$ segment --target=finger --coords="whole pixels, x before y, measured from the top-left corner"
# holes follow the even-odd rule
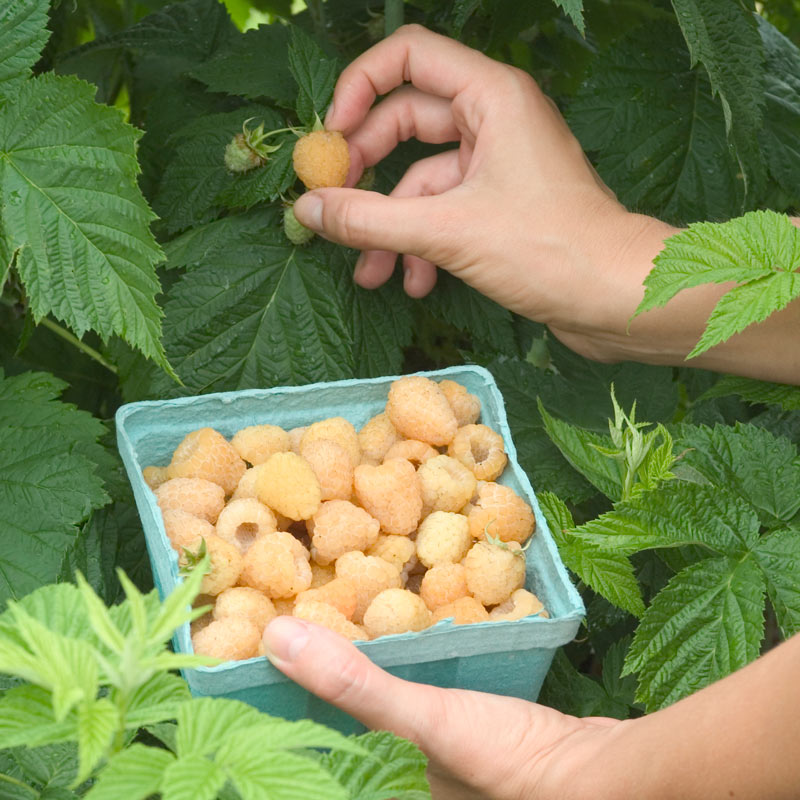
[[[391,276],[394,270],[398,253],[382,250],[367,250],[360,255],[355,265],[353,278],[358,285],[366,289],[375,289],[383,285]]]
[[[376,97],[387,93],[408,81],[424,92],[447,98],[454,98],[465,86],[497,68],[498,62],[453,40],[416,25],[403,27],[368,50],[344,69],[337,82],[332,105],[325,120],[326,127],[342,131],[347,135],[361,124]]]
[[[403,284],[405,292],[412,298],[422,298],[431,292],[435,285],[437,278],[436,266],[429,261],[412,255],[405,255],[403,259],[404,279]]]

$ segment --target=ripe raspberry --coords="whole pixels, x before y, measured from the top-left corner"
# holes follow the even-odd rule
[[[309,242],[315,235],[314,231],[302,225],[296,217],[293,206],[293,204],[284,206],[283,215],[283,226],[284,234],[291,243],[297,246],[301,246]]]
[[[432,620],[430,611],[419,596],[402,588],[390,588],[379,593],[372,601],[364,614],[364,626],[371,638],[387,635],[419,631],[430,626]]]
[[[453,625],[469,624],[488,621],[489,615],[487,611],[481,603],[475,598],[471,596],[466,596],[458,599],[448,604],[439,607],[432,613],[432,620],[434,624],[449,617],[453,617]]]
[[[463,464],[447,455],[438,455],[422,464],[417,471],[423,502],[423,514],[438,510],[453,512],[460,511],[471,499],[475,491],[477,483],[475,477]]]
[[[243,563],[241,555],[238,548],[214,534],[203,537],[206,551],[209,557],[209,572],[204,576],[200,586],[200,593],[216,596],[237,583],[241,574]],[[187,567],[200,554],[202,547],[201,541],[197,540],[194,545],[183,548],[179,553],[178,564],[182,567]]]
[[[293,153],[293,163],[296,174],[309,190],[324,187],[343,187],[349,171],[350,161],[349,147],[341,132],[320,130],[309,133],[296,142]]]
[[[417,439],[435,446],[447,445],[452,439],[458,427],[455,415],[446,397],[437,383],[424,376],[412,375],[400,378],[392,383],[388,394],[386,413],[399,434],[408,439]]]
[[[438,385],[447,398],[450,405],[454,412],[459,427],[470,424],[476,423],[480,416],[481,406],[480,400],[463,386],[455,381],[444,379]]]
[[[237,431],[231,439],[231,444],[242,459],[254,466],[263,463],[272,455],[277,452],[285,452],[290,450],[289,434],[281,427],[268,424],[248,426]]]
[[[379,557],[390,563],[403,573],[415,555],[416,548],[415,542],[405,536],[381,534],[372,546],[365,550],[365,554]]]
[[[215,523],[225,504],[225,493],[223,488],[218,484],[199,478],[173,478],[162,483],[155,492],[156,500],[162,512],[169,510],[182,510],[206,520],[211,523]]]
[[[410,462],[403,459],[391,459],[378,466],[362,464],[355,469],[354,476],[355,493],[361,505],[374,517],[379,520],[382,530],[387,533],[406,535],[416,530],[422,511],[422,497],[416,472]]]
[[[259,465],[248,468],[240,479],[230,500],[249,498],[257,499],[257,482],[263,465]]]
[[[296,558],[304,558],[307,562],[310,558],[310,550],[294,535],[288,531],[279,530],[272,534],[269,534],[274,542],[280,542],[290,550]]]
[[[321,565],[312,559],[311,564],[312,576],[311,589],[318,588],[333,580],[336,576],[334,564]]]
[[[489,619],[493,621],[515,621],[531,615],[537,615],[545,617],[549,616],[545,610],[544,606],[537,596],[524,589],[515,590],[509,599],[492,609],[489,613]]]
[[[300,454],[300,445],[302,437],[308,426],[303,426],[301,427],[296,427],[288,431],[290,442],[290,448],[293,453]]]
[[[472,472],[478,480],[493,481],[503,472],[507,462],[507,457],[502,436],[487,426],[480,424],[471,424],[458,429],[452,441],[448,447],[448,455],[455,458]]]
[[[306,599],[303,603],[298,602],[294,607],[293,616],[304,619],[327,628],[353,641],[368,640],[369,636],[364,628],[348,620],[342,613],[332,606],[321,602]]]
[[[460,563],[442,563],[432,567],[426,571],[422,577],[419,594],[429,609],[433,612],[440,607],[454,602],[459,599],[468,595],[465,567]]]
[[[176,509],[162,511],[162,518],[166,534],[173,548],[180,553],[183,548],[195,550],[201,539],[215,534],[215,527],[206,520],[195,516],[185,511]]]
[[[328,604],[340,611],[347,619],[351,619],[355,611],[357,603],[357,593],[356,588],[351,580],[344,578],[336,578],[317,588],[311,588],[297,595],[296,604],[311,600]]]
[[[351,581],[356,588],[357,596],[357,604],[353,616],[354,621],[360,623],[363,619],[363,615],[372,600],[379,592],[389,588],[400,588],[401,584],[400,572],[391,564],[378,557],[365,555],[359,551],[352,551],[341,556],[336,562],[336,575],[341,578],[345,578]]]
[[[159,466],[148,466],[143,468],[142,473],[144,479],[149,488],[154,491],[160,487],[164,482],[168,480],[167,467]]]
[[[485,606],[498,605],[508,599],[515,590],[523,586],[525,578],[525,559],[518,542],[512,542],[504,546],[494,545],[484,540],[473,545],[463,562],[466,572],[467,585],[471,594]]]
[[[312,519],[313,525],[311,536],[312,552],[318,564],[329,564],[345,553],[354,550],[365,550],[376,542],[381,524],[365,510],[346,500],[331,500],[322,503],[319,509]]]
[[[201,478],[214,482],[223,487],[226,495],[231,495],[246,469],[246,464],[223,435],[211,428],[205,427],[188,434],[177,447],[167,469],[170,478],[184,477]]]
[[[247,659],[257,656],[261,633],[254,623],[243,617],[233,616],[211,622],[192,637],[192,641],[195,654],[208,656],[226,661]]]
[[[321,492],[319,482],[308,462],[297,454],[290,452],[275,453],[263,464],[257,483],[258,498],[266,505],[293,520],[309,519],[318,510],[321,500]]]
[[[213,619],[218,620],[233,616],[242,617],[252,622],[261,633],[270,620],[278,615],[271,600],[259,591],[250,587],[235,586],[221,592],[217,598],[212,613]]]
[[[190,634],[193,641],[195,636],[195,635],[209,625],[213,620],[212,612],[207,612],[190,623]]]
[[[439,511],[434,511],[423,520],[419,527],[416,539],[416,549],[419,560],[427,567],[432,567],[438,564],[460,562],[466,555],[473,543],[466,517],[458,513]]]
[[[434,448],[430,445],[422,441],[411,439],[405,439],[397,442],[391,446],[385,455],[385,461],[394,458],[403,458],[409,461],[417,468],[431,458],[440,455],[439,451]]]
[[[362,455],[362,463],[376,465],[382,462],[388,450],[398,439],[398,434],[385,412],[376,415],[366,422],[357,435]]]
[[[295,603],[295,595],[285,598],[272,598],[273,606],[275,607],[277,615],[292,615]]]
[[[471,535],[477,539],[484,539],[486,533],[505,542],[515,541],[522,543],[533,533],[535,526],[535,518],[531,507],[509,487],[492,482],[478,483],[476,499],[469,508],[464,509],[469,522]]]
[[[357,466],[361,460],[361,452],[357,433],[352,423],[342,417],[331,417],[316,422],[307,427],[302,436],[300,443],[300,453],[311,442],[322,439],[335,441],[346,451],[353,467]]]
[[[317,439],[301,444],[301,456],[306,459],[311,466],[320,484],[322,502],[334,499],[348,500],[352,497],[353,489],[353,475],[354,469],[349,455],[339,443],[329,439]]]
[[[273,533],[278,529],[274,513],[266,506],[254,498],[231,499],[220,514],[216,524],[216,531],[217,535],[235,545],[244,554],[258,537],[269,533]]]
[[[244,557],[244,562],[239,583],[259,590],[272,599],[287,598],[307,589],[311,582],[311,570],[308,560],[302,555],[297,555],[286,539],[275,533],[261,537],[250,547]]]

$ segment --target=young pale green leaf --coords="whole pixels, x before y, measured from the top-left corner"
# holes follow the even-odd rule
[[[87,610],[89,621],[96,636],[114,653],[120,655],[125,645],[125,638],[116,626],[110,615],[107,607],[90,586],[81,573],[76,574],[76,580]]]
[[[371,757],[366,758],[350,753],[339,751],[328,753],[322,757],[321,765],[349,791],[349,797],[361,800],[383,800],[390,797],[394,800],[426,800],[430,798],[430,789],[426,776],[427,759],[415,744],[385,731],[374,731],[359,736],[353,740]]]
[[[698,398],[698,403],[710,399],[735,395],[752,404],[776,405],[787,411],[795,411],[800,410],[800,387],[757,380],[731,375],[724,375]]]
[[[181,759],[188,756],[204,756],[214,752],[235,732],[259,727],[265,718],[254,708],[239,701],[215,698],[200,698],[180,707],[177,717],[178,726],[176,744],[176,752]]]
[[[85,796],[86,800],[144,800],[158,793],[165,770],[175,761],[174,756],[167,750],[135,743],[111,758],[109,762],[101,771],[95,783]]]
[[[0,699],[0,749],[22,746],[35,747],[52,743],[78,740],[77,717],[74,712],[60,721],[56,720],[53,711],[52,693],[42,687],[30,684],[24,684],[6,691]]]
[[[768,594],[776,615],[778,623],[783,634],[786,638],[800,631],[800,584],[797,579],[800,572],[800,531],[796,528],[784,528],[763,536],[756,545],[753,551],[756,561],[766,577]]]
[[[195,754],[181,757],[167,765],[164,771],[160,787],[162,800],[214,800],[227,779],[225,770],[214,762],[200,755]]]
[[[179,706],[190,699],[190,693],[186,682],[177,675],[169,673],[158,673],[139,687],[129,699],[125,714],[126,729],[139,728],[176,718]]]
[[[317,117],[323,117],[332,98],[334,86],[342,65],[336,58],[330,56],[307,34],[297,26],[292,26],[290,42],[288,50],[288,67],[299,88],[296,103],[297,114],[302,123],[311,127]]]
[[[76,79],[48,73],[24,82],[14,103],[4,108],[0,117],[0,193],[4,209],[1,233],[19,251],[16,266],[30,300],[30,307],[36,321],[50,313],[63,321],[81,337],[87,330],[95,330],[103,340],[117,334],[168,370],[161,342],[161,312],[154,298],[160,289],[154,266],[163,256],[148,226],[154,218],[136,183],[137,165],[135,149],[138,131],[123,122],[120,111],[94,103],[94,87]]]
[[[46,584],[19,600],[15,603],[28,614],[64,636],[82,639],[90,639],[92,631],[86,607],[79,591],[73,583]],[[8,610],[0,618],[1,622],[15,626],[13,612]]]
[[[636,699],[644,703],[647,711],[653,711],[666,706],[727,675],[754,659],[759,653],[764,627],[763,613],[765,588],[763,575],[751,556],[740,558],[722,556],[701,561],[681,570],[653,600],[636,631],[625,665],[625,674],[637,672],[639,683]]]
[[[95,767],[109,752],[113,738],[120,726],[120,712],[116,705],[107,697],[88,700],[79,704],[77,710],[78,773],[74,785],[78,785],[88,778]]]
[[[31,69],[38,59],[49,37],[47,26],[50,0],[7,0],[0,11],[0,100],[5,99],[13,101],[22,83],[31,73]]]

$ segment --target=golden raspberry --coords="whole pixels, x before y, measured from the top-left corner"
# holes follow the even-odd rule
[[[209,572],[204,576],[200,586],[200,593],[215,596],[236,584],[239,579],[242,569],[242,557],[237,547],[215,535],[211,534],[202,538],[209,558]],[[198,556],[202,548],[199,540],[193,545],[180,550],[178,562],[181,567],[186,567],[190,561],[188,552]]]
[[[418,559],[427,567],[450,562],[460,562],[466,555],[473,543],[473,539],[470,534],[468,521],[462,514],[440,511],[434,511],[423,520],[419,527],[416,539],[416,550]]]
[[[258,536],[276,532],[277,528],[276,518],[272,510],[254,498],[241,498],[231,500],[222,510],[216,524],[216,531],[217,535],[237,546],[242,553],[246,552]]]
[[[468,595],[465,567],[460,563],[442,563],[432,567],[426,571],[422,577],[419,594],[429,609],[433,612],[441,606],[450,604],[463,597]]]
[[[506,466],[507,460],[502,436],[483,424],[473,424],[459,428],[448,448],[448,455],[455,458],[472,472],[478,480],[493,481],[500,476]]]
[[[488,621],[489,615],[484,606],[475,598],[471,596],[466,596],[458,599],[448,604],[440,606],[433,612],[432,616],[433,624],[449,617],[453,617],[453,624],[469,624]]]
[[[397,442],[391,446],[385,455],[385,461],[394,458],[404,458],[409,461],[417,468],[431,458],[440,455],[440,452],[427,443],[412,439],[405,439]]]
[[[212,621],[193,636],[192,641],[195,654],[218,658],[226,661],[235,660],[243,660],[257,656],[261,633],[254,623],[243,617],[234,616]]]
[[[341,132],[335,131],[318,130],[301,137],[295,144],[293,152],[293,164],[296,174],[309,190],[324,187],[340,187],[344,185],[349,171],[350,157],[348,145]]]
[[[296,605],[308,600],[313,600],[331,605],[342,613],[347,619],[351,619],[355,611],[357,603],[357,595],[356,588],[348,578],[336,578],[317,588],[311,588],[298,594],[296,598]]]
[[[441,380],[438,385],[447,398],[456,417],[459,427],[470,424],[476,423],[480,416],[481,406],[479,398],[472,394],[462,385],[449,379]]]
[[[288,431],[290,442],[290,450],[298,454],[300,453],[300,445],[302,437],[306,430],[306,426],[292,428]]]
[[[507,600],[515,590],[522,588],[525,578],[525,559],[518,543],[514,541],[502,546],[492,544],[486,541],[481,541],[473,545],[463,562],[466,572],[466,581],[470,593],[485,606],[498,605]]]
[[[149,488],[154,491],[168,479],[168,468],[163,466],[148,466],[143,468],[142,475]]]
[[[458,425],[455,415],[445,395],[437,383],[424,376],[413,375],[401,377],[391,384],[386,405],[386,414],[400,435],[408,439],[416,439],[435,446],[443,446],[449,444],[456,432]]]
[[[182,510],[204,519],[213,524],[219,515],[225,504],[225,491],[219,484],[199,478],[173,478],[164,482],[156,489],[155,494],[157,502],[162,511],[171,510]]]
[[[363,615],[372,599],[380,592],[389,588],[400,588],[401,584],[400,572],[391,564],[375,556],[367,556],[359,551],[352,551],[341,556],[336,562],[336,577],[346,578],[355,586],[357,594],[357,604],[352,618],[359,623],[363,620]]]
[[[365,550],[365,554],[379,557],[390,563],[403,573],[415,555],[416,549],[415,542],[405,536],[386,534],[380,534],[374,544]]]
[[[357,433],[352,423],[342,417],[331,417],[311,424],[305,430],[300,441],[300,454],[309,443],[322,439],[334,441],[340,445],[347,453],[353,468],[361,462],[361,452]]]
[[[531,506],[520,497],[509,487],[493,482],[484,482],[477,485],[477,496],[473,504],[464,510],[468,518],[471,535],[477,539],[484,539],[486,531],[491,536],[505,542],[515,541],[522,543],[533,533],[535,526],[535,519]]]
[[[175,509],[162,511],[162,518],[166,534],[173,548],[180,553],[183,548],[195,549],[201,539],[215,534],[215,527],[206,520],[195,516],[185,511]]]
[[[406,535],[415,531],[422,513],[422,497],[416,471],[411,463],[403,459],[391,459],[378,466],[362,464],[355,469],[354,478],[355,494],[360,504],[374,517],[379,520],[382,530],[388,533]]]
[[[238,499],[251,498],[258,499],[257,490],[257,482],[263,465],[256,465],[256,466],[248,468],[240,479],[232,496],[231,499]]]
[[[212,428],[206,427],[189,433],[178,446],[167,469],[169,478],[185,477],[206,479],[222,486],[226,495],[231,495],[246,469],[245,463],[224,436]]]
[[[430,611],[419,596],[402,588],[391,588],[380,592],[371,602],[364,614],[364,626],[371,638],[387,635],[419,631],[430,626],[432,620]]]
[[[388,450],[398,439],[398,434],[384,411],[369,419],[357,434],[362,455],[362,463],[376,465],[382,462]]]
[[[439,455],[423,463],[417,471],[423,502],[423,513],[430,513],[435,510],[454,512],[460,511],[471,499],[477,486],[477,482],[473,473],[457,460],[447,455]]]
[[[292,452],[275,453],[262,465],[256,486],[259,500],[281,514],[293,520],[309,519],[318,509],[321,502],[321,491],[319,482],[309,463],[300,456]]]
[[[253,587],[235,586],[225,590],[218,595],[212,612],[213,618],[217,620],[233,616],[243,617],[251,621],[261,633],[270,620],[278,615],[271,600]]]
[[[312,559],[311,563],[312,575],[312,581],[309,588],[318,588],[336,578],[335,564],[321,565]]]
[[[548,616],[543,604],[536,595],[524,589],[515,590],[509,599],[492,609],[489,613],[489,619],[493,621],[515,621],[531,615]]]
[[[294,607],[293,616],[304,619],[327,628],[353,641],[368,640],[369,636],[364,628],[348,620],[342,613],[332,606],[318,601],[307,600],[302,603],[298,602]]]
[[[285,598],[272,598],[273,606],[275,607],[277,615],[292,615],[295,603],[295,595]]]
[[[305,443],[301,442],[301,456],[308,461],[319,481],[322,501],[335,499],[348,500],[352,497],[354,467],[346,450],[337,442],[327,439],[317,439]]]
[[[329,564],[345,553],[354,550],[365,550],[377,541],[381,524],[365,510],[346,500],[331,500],[323,503],[312,519],[311,545],[315,561],[320,564]]]
[[[250,547],[244,557],[244,563],[239,583],[259,590],[272,599],[287,598],[307,589],[311,582],[311,569],[307,558],[297,553],[286,539],[275,533],[261,537]]]
[[[262,463],[276,452],[284,452],[290,450],[290,444],[289,435],[285,430],[278,426],[267,424],[244,427],[236,432],[231,440],[231,444],[243,460],[254,466]]]
[[[193,641],[195,634],[207,627],[213,620],[212,612],[207,612],[190,623],[190,634]]]

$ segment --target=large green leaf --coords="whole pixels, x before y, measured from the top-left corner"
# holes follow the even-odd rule
[[[149,747],[138,743],[132,745],[114,756],[101,772],[96,782],[86,796],[86,800],[144,800],[158,792],[165,770],[175,760],[172,754],[161,748]]]
[[[0,101],[5,100],[14,101],[17,92],[31,71],[49,37],[49,33],[46,28],[50,0],[6,0],[0,11]]]
[[[757,380],[731,375],[725,375],[701,396],[700,401],[713,398],[737,395],[752,404],[773,404],[791,412],[800,410],[800,387]]]
[[[291,37],[288,53],[288,66],[299,87],[296,102],[296,109],[298,116],[303,124],[310,126],[315,122],[316,116],[323,117],[332,98],[336,80],[343,65],[337,58],[329,56],[314,40],[299,27],[293,26],[291,30]]]
[[[94,103],[92,86],[76,79],[46,74],[22,83],[15,102],[0,112],[0,195],[4,209],[0,232],[17,252],[16,265],[29,297],[31,310],[37,320],[50,313],[65,322],[79,335],[94,329],[104,340],[116,333],[162,366],[168,368],[161,342],[161,312],[154,298],[160,289],[154,266],[163,256],[148,226],[154,217],[135,182],[138,171],[135,149],[138,131],[123,122],[120,111]]]
[[[767,582],[767,590],[782,632],[786,638],[800,631],[800,583],[797,578],[800,573],[800,531],[795,528],[785,528],[771,533],[761,538],[754,549],[754,556],[759,566],[765,574]]]

